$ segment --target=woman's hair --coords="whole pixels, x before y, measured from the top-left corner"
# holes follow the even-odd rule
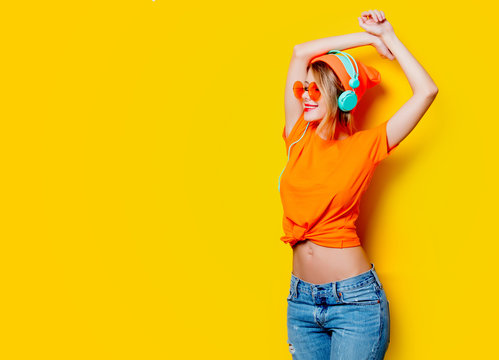
[[[353,117],[351,112],[344,112],[339,109],[338,104],[338,97],[345,89],[331,68],[324,61],[317,61],[307,66],[307,72],[310,69],[321,91],[322,96],[324,96],[326,101],[326,114],[318,126],[316,131],[327,134],[327,139],[331,140],[336,130],[336,125],[339,124],[346,129],[350,136],[357,131],[352,121]]]

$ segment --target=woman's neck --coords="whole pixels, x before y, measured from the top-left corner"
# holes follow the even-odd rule
[[[343,140],[349,137],[349,134],[341,129],[341,127],[337,126],[337,133],[336,140]],[[325,137],[325,136],[318,132],[317,135],[322,139],[326,141],[328,140]]]

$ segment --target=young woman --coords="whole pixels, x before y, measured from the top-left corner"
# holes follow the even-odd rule
[[[438,89],[428,74],[397,37],[382,11],[372,10],[362,13],[358,21],[364,32],[319,39],[295,46],[288,73],[285,91],[285,112],[286,122],[283,134],[288,160],[279,180],[279,189],[284,210],[283,227],[285,234],[281,239],[293,248],[293,267],[287,309],[288,343],[293,359],[302,360],[340,359],[351,360],[383,359],[390,340],[390,321],[389,304],[381,282],[357,235],[354,223],[358,216],[360,198],[367,188],[375,169],[414,128],[435,99]],[[383,57],[398,60],[412,88],[413,95],[391,118],[367,130],[356,131],[353,123],[356,106],[365,91],[380,82],[381,78],[376,70],[357,61],[342,50],[365,45],[373,45]]]

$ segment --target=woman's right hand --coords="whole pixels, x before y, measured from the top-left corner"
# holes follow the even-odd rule
[[[376,10],[370,10],[361,13],[362,17],[358,18],[360,26],[365,30],[373,35],[381,37],[394,32],[392,25],[387,21],[385,17],[384,12]]]

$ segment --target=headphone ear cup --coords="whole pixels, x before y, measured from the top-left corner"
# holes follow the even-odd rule
[[[354,91],[350,90],[347,90],[340,95],[338,99],[338,105],[340,109],[341,110],[345,112],[351,111],[357,104],[358,99]]]

